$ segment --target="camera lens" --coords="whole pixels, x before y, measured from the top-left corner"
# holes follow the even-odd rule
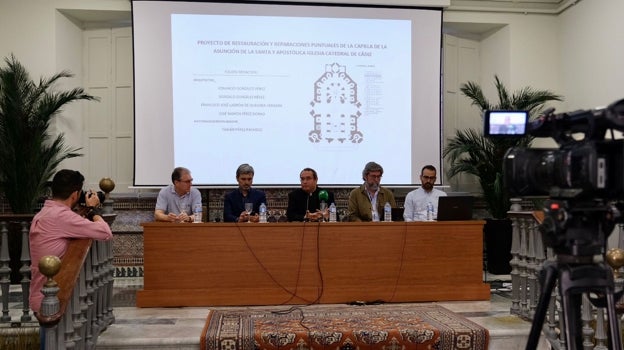
[[[554,150],[511,148],[506,154],[504,160],[504,181],[511,195],[521,196],[532,195],[548,195],[552,180],[555,176],[554,172],[556,168],[557,158]]]

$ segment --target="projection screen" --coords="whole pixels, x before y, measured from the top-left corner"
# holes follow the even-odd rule
[[[421,166],[428,164],[441,167],[441,37],[442,13],[440,9],[407,7],[288,3],[231,2],[132,1],[134,54],[135,148],[134,186],[162,186],[170,183],[170,173],[175,166],[190,168],[196,187],[218,187],[236,185],[235,170],[241,163],[250,163],[255,169],[254,185],[259,186],[294,186],[299,184],[299,172],[306,167],[317,169],[320,184],[331,186],[357,185],[362,182],[361,172],[367,162],[376,161],[384,167],[383,185],[407,186],[418,183]]]

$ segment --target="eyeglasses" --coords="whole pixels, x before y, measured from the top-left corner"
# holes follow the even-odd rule
[[[188,179],[190,180],[178,180],[179,182],[188,183],[192,183],[193,181],[193,179]]]
[[[421,175],[421,177],[425,180],[431,180],[435,181],[437,177],[435,176],[429,176]]]
[[[382,175],[378,175],[368,174],[367,176],[373,179],[381,179],[382,177]]]

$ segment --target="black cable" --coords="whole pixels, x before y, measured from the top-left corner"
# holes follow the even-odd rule
[[[406,247],[407,233],[407,223],[404,223],[403,226],[404,227],[403,234],[403,241],[401,249],[401,253],[399,267],[396,278],[392,293],[392,295],[388,301],[388,302],[392,302],[393,301],[396,294],[396,290],[397,290],[402,270],[404,260],[404,256]],[[382,302],[384,302],[380,300],[376,300]]]
[[[291,301],[296,296],[307,302],[307,300],[297,295],[298,287],[300,279],[301,273],[304,246],[305,238],[305,225],[306,227],[305,221],[303,225],[301,244],[300,242],[300,250],[298,267],[297,272],[297,277],[294,291],[289,299],[281,303],[281,305],[285,304]]]
[[[309,224],[304,221],[303,227],[303,231],[301,244],[300,253],[301,251],[298,271],[297,282],[295,290],[295,294],[292,294],[290,299],[282,303],[282,305],[287,303],[292,300],[295,296],[298,297],[307,303],[306,306],[316,304],[320,301],[323,295],[324,289],[324,283],[322,271],[320,265],[320,228],[321,222],[314,222],[316,225],[316,243],[317,263],[316,265],[319,276],[320,284],[317,296],[315,300],[311,301],[305,299],[297,295],[297,292],[302,265],[303,247],[305,240],[305,229]]]
[[[284,291],[292,297],[282,304],[284,304],[291,300],[296,296],[306,302],[310,303],[312,302],[295,294],[297,286],[295,288],[295,292],[291,291],[275,279],[275,277],[270,273],[266,267],[260,260],[253,250],[242,231],[240,224],[236,222],[236,226],[247,248],[254,258],[258,264],[275,284]],[[303,252],[303,244],[305,236],[305,223],[304,225],[304,231],[302,236],[302,240],[300,252],[300,261],[298,270],[297,283],[298,284],[299,277],[301,269],[301,263]]]

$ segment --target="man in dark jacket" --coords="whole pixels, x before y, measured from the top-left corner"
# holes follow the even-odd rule
[[[287,217],[289,221],[319,221],[326,220],[329,214],[327,209],[331,204],[335,202],[333,193],[322,189],[317,186],[318,178],[316,171],[310,168],[304,168],[300,174],[301,188],[295,190],[289,193],[288,198]],[[321,206],[324,201],[325,210],[321,210]]]

